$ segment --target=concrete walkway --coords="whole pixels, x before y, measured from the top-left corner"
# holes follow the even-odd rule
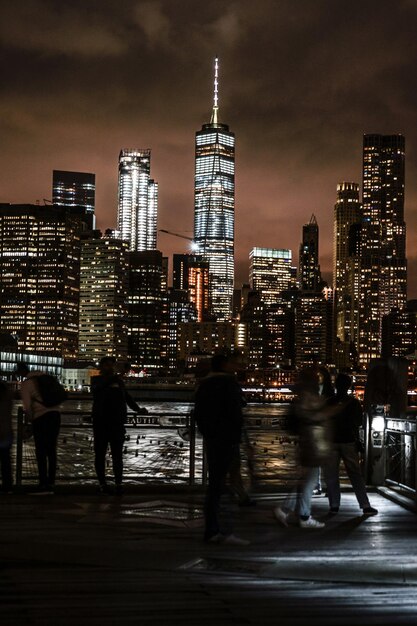
[[[360,516],[354,496],[344,493],[341,514],[328,520],[324,531],[305,531],[295,527],[281,528],[275,521],[270,510],[281,496],[260,495],[258,506],[248,510],[228,505],[228,515],[234,518],[236,533],[252,541],[249,547],[208,546],[202,543],[201,494],[163,493],[130,494],[120,499],[70,491],[54,496],[1,496],[0,503],[0,618],[2,625],[105,625],[109,624],[172,625],[280,624],[313,625],[417,624],[417,566],[416,515],[374,493],[371,502],[381,511],[377,517],[365,519]],[[327,500],[322,497],[314,500],[316,514],[326,518]]]

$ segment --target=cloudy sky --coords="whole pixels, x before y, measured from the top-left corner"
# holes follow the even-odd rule
[[[253,245],[292,248],[296,260],[302,224],[315,212],[320,226],[321,264],[328,277],[332,262],[332,216],[337,182],[361,180],[361,148],[363,132],[405,133],[407,154],[406,217],[408,227],[409,295],[417,298],[417,181],[417,0],[74,0],[0,0],[1,83],[0,88],[0,202],[33,202],[51,197],[51,180],[53,168],[96,172],[98,225],[102,228],[115,226],[117,198],[117,161],[121,147],[152,148],[152,174],[160,184],[159,227],[187,233],[193,227],[194,134],[210,117],[213,56],[218,53],[221,62],[220,117],[236,134],[236,263],[238,281],[247,281],[248,252]],[[167,255],[186,250],[187,242],[161,234],[158,247]]]

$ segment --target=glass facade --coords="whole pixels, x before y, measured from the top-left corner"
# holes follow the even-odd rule
[[[118,224],[117,229],[121,239],[128,241],[130,251],[136,251],[155,250],[157,243],[158,184],[150,176],[150,168],[151,150],[121,150],[119,157],[118,211]]]
[[[309,223],[303,226],[302,235],[302,243],[300,244],[299,259],[299,285],[301,290],[315,291],[320,289],[321,279],[321,275],[319,261],[319,227],[315,216],[313,213]]]
[[[232,318],[232,303],[234,280],[234,221],[235,199],[235,137],[227,125],[218,123],[217,72],[215,78],[215,97],[211,123],[203,125],[201,130],[196,133],[195,152],[195,194],[194,239],[199,254],[209,261],[211,301],[213,313],[219,321],[228,320]]]

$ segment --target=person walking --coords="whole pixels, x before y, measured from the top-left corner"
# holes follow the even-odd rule
[[[38,371],[30,371],[26,363],[19,363],[15,372],[17,376],[25,379],[21,384],[21,397],[25,413],[32,425],[39,479],[38,487],[33,494],[46,495],[54,493],[55,482],[57,467],[57,445],[61,421],[60,405],[66,398],[66,392],[55,377],[47,373]]]
[[[99,364],[100,375],[91,378],[91,387],[93,398],[92,417],[94,442],[95,468],[101,493],[110,494],[111,490],[106,479],[105,462],[107,450],[110,445],[115,483],[115,493],[120,496],[123,492],[123,450],[125,438],[125,425],[127,417],[127,406],[138,414],[148,414],[147,408],[140,408],[127,391],[122,378],[116,371],[116,359],[112,357],[103,357]]]
[[[7,494],[11,494],[13,486],[11,458],[11,450],[13,441],[12,420],[12,412],[13,402],[11,390],[5,381],[0,381],[0,464],[2,481],[1,492]]]
[[[301,479],[296,491],[291,493],[283,506],[279,506],[274,509],[274,515],[285,527],[294,519],[302,529],[321,529],[326,525],[311,516],[311,503],[313,492],[318,480],[320,466],[326,464],[330,448],[329,420],[334,409],[328,405],[327,398],[321,394],[319,388],[320,380],[316,368],[308,368],[300,372],[297,390],[297,396],[292,407],[292,419],[296,420],[296,429],[299,439],[299,458],[301,474]]]
[[[235,365],[232,356],[218,354],[213,357],[211,363],[211,371],[200,383],[196,392],[194,414],[197,425],[204,439],[208,468],[208,484],[204,506],[205,522],[204,540],[208,543],[222,543],[242,546],[250,543],[235,536],[229,529],[225,530],[220,524],[220,501],[224,489],[226,477],[238,455],[242,432],[243,418],[242,407],[243,403],[242,392],[235,375]]]
[[[338,410],[332,418],[333,428],[333,443],[328,461],[324,468],[324,472],[331,514],[338,514],[341,500],[340,479],[340,463],[343,459],[346,471],[356,496],[360,508],[366,516],[376,515],[379,511],[371,506],[367,493],[364,479],[361,470],[358,448],[359,440],[359,428],[362,424],[363,416],[362,408],[358,399],[348,393],[352,385],[352,379],[346,374],[340,373],[336,379],[336,394],[334,403]]]

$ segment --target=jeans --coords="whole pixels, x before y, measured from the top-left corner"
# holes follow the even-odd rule
[[[32,423],[36,457],[38,467],[39,479],[40,486],[53,486],[55,482],[57,465],[57,443],[61,422],[60,413],[56,411],[52,411],[42,415],[38,418],[34,419]]]
[[[2,481],[2,487],[3,491],[10,491],[13,485],[12,475],[11,456],[11,444],[6,446],[0,446],[0,462]]]
[[[332,453],[324,471],[326,481],[330,507],[333,508],[339,508],[341,497],[339,472],[340,468],[340,460],[344,461],[345,468],[359,504],[362,509],[369,507],[370,503],[367,495],[365,482],[361,471],[356,443],[346,443],[342,444],[335,444]]]
[[[297,489],[291,492],[288,496],[284,504],[283,508],[289,511],[293,511],[300,517],[306,519],[311,515],[311,503],[313,492],[317,484],[319,476],[319,467],[303,467],[303,477]]]
[[[106,473],[105,462],[108,446],[110,445],[112,460],[113,471],[116,484],[121,485],[123,478],[123,450],[125,438],[124,430],[116,431],[113,432],[106,429],[98,428],[94,428],[94,442],[95,464],[95,468],[98,480],[100,484],[106,484]]]
[[[204,510],[205,516],[205,539],[207,540],[221,532],[219,518],[220,500],[224,487],[227,474],[230,470],[233,458],[239,451],[239,444],[234,444],[217,440],[205,439],[209,480],[206,494]]]

